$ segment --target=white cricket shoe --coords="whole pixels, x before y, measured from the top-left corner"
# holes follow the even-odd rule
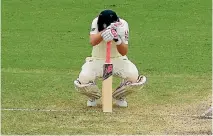
[[[116,100],[116,105],[120,107],[123,107],[124,108],[128,106],[128,104],[126,100],[122,99],[118,100]]]
[[[93,99],[89,99],[87,102],[87,106],[89,107],[93,107],[97,106],[96,100]]]

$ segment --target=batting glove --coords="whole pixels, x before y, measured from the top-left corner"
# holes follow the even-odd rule
[[[114,38],[118,36],[116,31],[114,30],[116,29],[112,29],[108,28],[104,31],[103,31],[101,35],[104,41],[109,42],[107,41],[112,41]]]
[[[120,22],[114,22],[116,23],[111,23],[109,27],[112,29],[118,30],[117,29],[118,27],[122,25],[122,23]]]

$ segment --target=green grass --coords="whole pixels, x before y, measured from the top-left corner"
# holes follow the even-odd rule
[[[35,134],[39,135],[50,134],[60,135],[61,134],[204,134],[209,134],[211,130],[211,124],[210,120],[200,120],[189,117],[182,118],[178,116],[176,117],[165,115],[172,114],[184,115],[182,114],[192,115],[201,113],[202,111],[193,112],[202,101],[207,103],[202,107],[208,106],[207,99],[211,96],[212,82],[212,62],[211,7],[211,0],[133,0],[135,1],[119,0],[115,1],[109,0],[104,2],[99,0],[15,0],[2,0],[2,42],[1,53],[2,57],[1,76],[2,83],[1,96],[1,108],[8,108],[52,109],[59,110],[70,110],[66,112],[18,111],[1,111],[2,115],[2,134],[17,134],[21,135],[28,134]],[[84,59],[91,54],[91,48],[88,36],[92,19],[102,10],[107,8],[115,10],[119,16],[129,21],[130,33],[129,51],[128,55],[129,59],[136,64],[140,72],[148,77],[148,83],[142,90],[128,97],[129,107],[125,109],[114,107],[112,114],[103,114],[100,103],[97,108],[86,108],[86,97],[79,94],[74,89],[73,82],[77,77],[84,62]],[[118,82],[117,78],[114,82],[115,87]]]

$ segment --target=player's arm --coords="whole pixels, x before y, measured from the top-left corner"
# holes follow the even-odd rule
[[[117,45],[117,49],[119,53],[123,56],[125,56],[127,54],[128,50],[128,44],[126,44],[122,42],[120,45]]]
[[[128,45],[129,31],[128,24],[126,23],[124,27],[123,26],[124,32],[123,30],[121,34],[118,30],[118,39],[113,40],[116,42],[118,52],[123,56],[125,56],[127,54],[128,50]]]
[[[99,32],[95,34],[90,34],[90,43],[92,46],[96,46],[97,45],[103,40],[101,34],[103,32]]]
[[[96,46],[97,45],[103,40],[101,35],[102,31],[99,32],[98,29],[98,25],[97,24],[98,18],[95,18],[92,22],[91,26],[90,35],[90,41],[89,41],[92,46]]]

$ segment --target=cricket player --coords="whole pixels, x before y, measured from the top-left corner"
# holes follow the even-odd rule
[[[141,89],[146,81],[146,77],[138,74],[138,70],[134,64],[127,58],[128,47],[129,31],[128,23],[123,19],[118,17],[114,11],[110,10],[103,10],[92,22],[91,26],[90,37],[90,43],[93,47],[92,52],[92,56],[86,58],[86,61],[82,68],[78,78],[74,82],[75,87],[77,91],[84,95],[88,96],[89,100],[87,102],[87,106],[91,107],[97,105],[96,101],[101,97],[101,91],[96,84],[96,79],[103,76],[103,66],[105,62],[106,54],[106,45],[108,41],[112,41],[111,44],[111,59],[113,66],[113,75],[121,78],[122,79],[120,84],[117,88],[112,94],[117,106],[122,107],[127,107],[128,105],[126,100],[126,96],[130,94],[136,90]]]

